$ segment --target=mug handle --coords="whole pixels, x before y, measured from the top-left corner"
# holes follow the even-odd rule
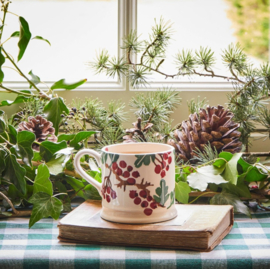
[[[99,167],[101,166],[101,155],[94,150],[88,149],[82,149],[84,150],[80,150],[75,156],[74,161],[74,166],[79,175],[91,184],[97,189],[100,194],[102,189],[102,184],[96,181],[94,178],[87,174],[81,166],[80,161],[81,157],[82,157],[87,154],[87,155],[94,157],[97,162]]]

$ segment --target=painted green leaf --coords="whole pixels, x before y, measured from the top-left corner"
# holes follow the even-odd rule
[[[26,172],[24,168],[17,162],[15,155],[11,154],[9,154],[5,159],[6,166],[4,171],[2,177],[8,181],[14,184],[18,190],[24,194],[26,193],[26,182],[24,177]]]
[[[108,154],[103,152],[101,154],[101,160],[102,164],[105,164],[107,160],[108,156]]]
[[[43,192],[46,193],[51,196],[53,195],[53,188],[52,183],[50,180],[50,175],[48,167],[47,168],[46,164],[42,164],[38,166],[37,173],[36,177],[34,181],[34,185],[33,193]]]
[[[0,101],[0,107],[5,106],[10,106],[14,104],[23,103],[28,101],[31,97],[20,95],[16,95],[18,96],[14,99],[16,100],[10,101],[12,100],[6,100]]]
[[[16,144],[17,142],[17,131],[12,125],[8,125],[8,133],[10,140],[10,141],[12,144]]]
[[[240,153],[235,153],[230,160],[226,163],[225,168],[225,169],[222,175],[224,178],[226,180],[235,185],[237,184],[238,175],[237,164],[239,159],[241,158],[242,154]]]
[[[32,145],[36,138],[34,133],[27,131],[19,131],[17,137],[17,141],[18,149],[24,163],[29,166],[32,166],[31,162],[33,157],[33,152]]]
[[[58,136],[58,142],[64,141],[68,141],[72,140],[75,136],[75,134],[62,134]]]
[[[136,160],[134,164],[136,168],[138,168],[142,166],[143,165],[148,166],[151,162],[151,156],[153,155],[135,155],[136,159]]]
[[[48,162],[52,159],[53,155],[58,151],[67,147],[67,145],[66,141],[61,141],[63,142],[56,143],[49,141],[45,141],[41,143],[40,148],[40,154],[45,161]]]
[[[47,42],[51,47],[51,43],[46,39],[40,36],[36,36],[31,39],[34,39],[41,40]]]
[[[160,203],[160,205],[164,206],[167,201],[169,197],[168,190],[168,186],[166,186],[166,181],[163,179],[161,179],[160,183],[160,187],[156,188],[155,192],[157,193],[155,194],[158,194],[153,196],[156,202]]]
[[[175,184],[175,196],[176,200],[180,202],[180,203],[187,204],[189,199],[189,194],[191,191],[191,189],[187,182],[181,182],[181,181]]]
[[[12,33],[10,37],[19,37],[20,36],[20,32],[18,31],[14,31],[16,32]]]
[[[53,127],[55,128],[55,134],[57,135],[59,130],[59,126],[61,122],[63,119],[60,115],[64,113],[69,114],[69,110],[61,97],[55,97],[57,98],[52,98],[48,104],[44,107],[44,113],[48,114],[46,115],[47,119],[53,123]]]
[[[119,160],[119,155],[118,154],[114,154],[108,153],[107,155],[109,156],[111,160],[111,164],[115,162],[117,162],[118,158]]]
[[[243,203],[239,198],[239,197],[233,194],[225,192],[221,192],[220,194],[216,194],[215,196],[211,198],[210,203],[210,204],[217,205],[232,205],[234,208],[234,212],[237,212],[242,213],[250,217],[251,219],[251,215],[249,210],[247,206],[243,204]]]
[[[87,139],[97,132],[93,131],[82,131],[78,133],[77,133],[74,138],[70,141],[70,146],[76,148],[74,149],[78,149],[82,146],[79,143],[84,140]]]
[[[2,47],[0,47],[0,83],[2,83],[4,79],[4,73],[2,69],[2,67],[5,62],[5,57],[2,52]]]
[[[61,201],[55,197],[53,197],[46,193],[42,192],[38,192],[33,195],[28,201],[34,205],[33,208],[29,223],[29,228],[33,226],[36,222],[43,218],[48,217],[50,216],[56,220],[59,218],[60,214],[63,209],[63,205]]]
[[[84,79],[77,82],[72,83],[68,83],[64,80],[66,79],[62,79],[54,83],[51,87],[52,90],[57,89],[61,89],[72,90],[78,87],[83,84],[88,80],[86,79]]]
[[[214,165],[209,165],[199,168],[197,168],[197,172],[188,175],[187,180],[189,183],[190,187],[201,191],[205,191],[207,187],[208,183],[213,183],[218,184],[227,183],[227,181],[219,174],[222,173],[223,169],[219,169],[213,166]]]
[[[166,208],[169,209],[175,202],[175,194],[173,190],[170,194],[170,205]]]
[[[48,162],[46,164],[49,170],[50,174],[55,175],[56,175],[63,172],[63,167],[64,169],[63,165],[66,157],[65,155],[61,155],[60,157],[56,158],[56,156],[55,156]]]
[[[18,61],[20,61],[24,54],[29,42],[31,38],[31,33],[29,29],[29,26],[27,22],[23,17],[19,17],[20,27],[20,33],[18,45],[19,48]]]
[[[32,72],[32,71],[32,70],[28,72],[30,73],[28,73],[31,77],[30,81],[34,83],[35,85],[39,84],[41,80],[40,79],[39,77]],[[30,85],[30,89],[32,86],[33,85]]]

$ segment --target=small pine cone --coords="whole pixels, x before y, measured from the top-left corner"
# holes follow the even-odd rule
[[[230,111],[224,109],[224,107],[219,105],[217,108],[208,106],[206,109],[200,109],[199,114],[195,113],[190,115],[188,120],[182,122],[182,130],[175,129],[174,138],[168,141],[169,144],[175,147],[177,156],[185,162],[192,159],[195,154],[193,150],[199,149],[203,152],[205,145],[209,144],[214,148],[216,148],[217,152],[225,151],[233,153],[241,151],[242,144],[239,140],[241,133],[237,130],[240,125],[232,121],[233,115]]]
[[[21,131],[29,131],[35,134],[36,138],[35,141],[39,142],[40,143],[46,140],[48,141],[55,142],[57,141],[57,137],[55,135],[55,129],[51,126],[53,126],[52,122],[51,122],[39,115],[35,116],[37,117],[31,117],[33,116],[28,117],[28,122],[22,121],[18,126],[18,132]],[[36,150],[39,150],[39,145],[32,143],[32,148]]]

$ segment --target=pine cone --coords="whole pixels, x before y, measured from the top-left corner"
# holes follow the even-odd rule
[[[35,141],[39,142],[40,143],[46,140],[53,142],[57,142],[57,138],[55,135],[55,129],[51,126],[53,126],[52,122],[51,122],[39,115],[35,116],[37,117],[31,117],[33,116],[28,117],[28,122],[22,121],[18,126],[18,132],[21,131],[29,131],[35,134],[36,138]],[[32,143],[32,148],[36,150],[39,150],[39,145]]]
[[[201,108],[199,114],[195,113],[190,115],[188,120],[182,122],[182,130],[176,129],[174,135],[177,142],[171,139],[167,142],[171,145],[174,146],[179,157],[186,162],[195,156],[194,149],[199,148],[202,152],[206,144],[211,143],[212,148],[216,148],[217,152],[225,151],[233,153],[240,152],[242,144],[239,140],[241,133],[237,129],[241,126],[231,120],[234,115],[222,106],[218,105],[218,108],[207,106],[206,110]]]
[[[144,134],[154,125],[152,123],[148,123],[143,127],[142,128],[141,122],[141,118],[139,117],[137,121],[137,122],[132,123],[134,127],[135,128],[127,129],[126,132],[128,134],[123,137],[124,141],[124,143],[128,143],[137,142],[136,138],[135,140],[134,137],[135,136],[139,136],[142,141],[146,142],[146,139]]]

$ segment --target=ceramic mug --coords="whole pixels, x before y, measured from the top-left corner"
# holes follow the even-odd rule
[[[77,172],[86,180],[91,184],[96,187],[102,197],[102,204],[101,217],[106,220],[121,223],[150,223],[166,221],[177,216],[177,211],[175,207],[175,197],[174,193],[175,185],[175,173],[174,148],[168,144],[150,143],[129,143],[127,144],[117,144],[106,146],[101,149],[101,154],[91,149],[84,149],[78,152],[74,159],[74,165]],[[85,154],[94,157],[101,168],[102,174],[102,183],[98,182],[86,173],[80,165],[80,160]]]

